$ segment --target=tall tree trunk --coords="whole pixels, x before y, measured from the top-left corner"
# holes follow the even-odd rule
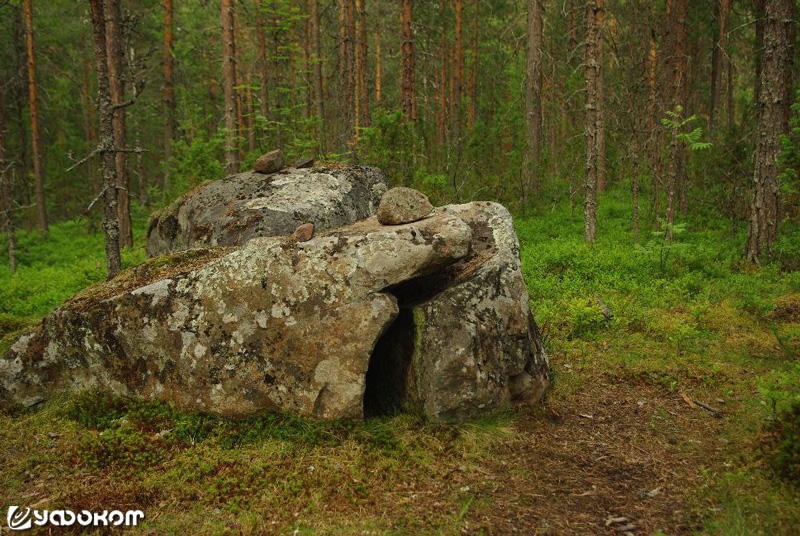
[[[648,99],[647,103],[648,125],[648,139],[647,147],[648,153],[655,153],[654,147],[657,147],[655,140],[657,133],[656,105],[657,93],[657,71],[658,55],[655,34],[655,32],[651,30],[650,34],[648,56]]]
[[[109,66],[109,80],[113,111],[114,144],[116,148],[125,149],[127,144],[126,127],[126,108],[119,106],[124,101],[123,48],[122,43],[121,26],[120,0],[104,0],[104,11],[106,15],[106,35],[107,59]],[[124,248],[133,246],[130,207],[130,190],[127,153],[117,150],[114,154],[116,163],[117,193],[117,202],[120,246]]]
[[[722,81],[723,59],[725,55],[727,18],[730,6],[730,0],[717,0],[716,5],[716,12],[718,19],[718,26],[713,43],[712,57],[709,117],[708,127],[712,142],[715,142],[717,137],[717,119],[719,114],[720,102],[720,96],[722,92]]]
[[[237,97],[235,88],[236,80],[234,25],[233,0],[221,0],[222,49],[223,75],[223,82],[225,105],[224,115],[225,119],[225,174],[233,174],[239,172],[239,155],[237,137],[237,118],[238,114]]]
[[[446,28],[443,24],[441,31],[441,39],[440,50],[441,58],[439,82],[439,101],[440,109],[438,117],[437,140],[437,144],[441,145],[446,142],[447,130],[447,56],[448,51],[446,40]]]
[[[754,188],[749,229],[745,252],[747,261],[757,264],[771,253],[771,247],[775,243],[780,219],[778,171],[778,159],[781,149],[781,136],[787,132],[789,116],[788,100],[792,86],[791,67],[793,56],[793,30],[794,0],[766,0],[765,4],[760,81],[758,108],[758,142],[755,155]]]
[[[528,138],[526,190],[539,191],[541,178],[542,112],[543,108],[542,99],[543,71],[543,13],[542,0],[528,0],[527,25],[527,55],[526,114]]]
[[[376,101],[379,105],[382,101],[382,61],[381,38],[380,26],[378,22],[378,26],[376,29],[374,34],[375,48],[375,93]]]
[[[319,130],[317,134],[318,142],[318,151],[321,155],[327,153],[327,139],[324,108],[324,103],[322,61],[320,39],[320,31],[319,0],[310,0],[311,4],[310,9],[310,21],[311,43],[313,58],[313,79],[315,112],[319,126]]]
[[[282,38],[280,26],[281,22],[278,16],[278,4],[273,0],[271,3],[272,8],[271,25],[273,30],[271,38],[272,52],[271,50],[272,67],[271,74],[275,91],[272,95],[272,123],[275,129],[274,143],[280,147],[283,143],[283,130],[282,123],[285,118],[284,115],[285,102],[282,92],[288,88],[283,76],[285,59],[281,51],[281,42]]]
[[[605,116],[605,101],[604,80],[605,76],[604,61],[604,43],[605,13],[604,0],[597,0],[597,8],[596,12],[598,37],[597,40],[597,75],[596,79],[597,91],[597,107],[596,111],[597,135],[597,182],[598,190],[604,191],[606,187],[606,139]]]
[[[761,78],[762,64],[765,21],[766,0],[755,0],[755,49],[754,53],[755,59],[755,71],[754,94],[754,109],[757,115],[761,109],[758,104],[760,101]]]
[[[247,102],[247,120],[248,142],[248,150],[253,153],[256,149],[256,133],[253,100],[253,95],[252,86],[249,81],[251,80],[250,72],[248,74],[248,83],[245,89]]]
[[[356,52],[360,66],[357,77],[358,77],[359,90],[357,96],[360,102],[359,107],[361,115],[359,122],[360,126],[365,127],[370,125],[368,77],[367,75],[368,67],[368,49],[366,23],[366,11],[364,5],[365,0],[356,0],[356,9],[358,17],[358,43]]]
[[[5,101],[4,96],[4,89],[0,85],[0,227],[5,232],[9,259],[9,267],[12,274],[16,269],[16,239],[13,221],[13,202],[12,195],[13,189],[11,167],[10,163],[7,159],[7,127],[4,107]]]
[[[461,116],[461,98],[463,93],[464,73],[463,21],[463,0],[455,0],[455,60],[454,81],[452,105],[452,130],[453,138],[457,143],[460,138]]]
[[[169,162],[172,152],[172,144],[176,136],[176,104],[174,90],[173,75],[174,57],[172,52],[174,39],[173,28],[173,19],[174,15],[173,0],[164,0],[164,32],[163,55],[163,75],[164,79],[163,94],[165,111],[164,124],[164,173],[163,186],[166,191],[169,187],[169,173],[170,167]]]
[[[257,25],[256,29],[258,53],[259,82],[260,86],[259,92],[260,106],[260,114],[263,120],[267,120],[270,115],[269,73],[269,62],[267,50],[267,40],[265,30],[266,22],[263,11],[261,0],[256,0],[256,7],[257,13],[256,17]],[[315,4],[319,0],[314,0]]]
[[[673,14],[673,47],[672,70],[673,110],[680,108],[684,111],[686,110],[685,93],[687,71],[686,66],[687,24],[687,0],[675,0]],[[683,187],[680,183],[682,176],[684,152],[677,138],[678,131],[672,128],[672,136],[670,144],[670,156],[667,180],[667,203],[665,215],[665,223],[667,227],[665,233],[668,239],[672,237],[671,227],[675,220],[676,206],[678,199],[678,191]],[[680,117],[684,117],[682,112]]]
[[[597,142],[597,78],[599,69],[598,62],[598,44],[597,11],[600,9],[596,0],[587,0],[586,4],[585,19],[586,30],[584,67],[586,99],[585,108],[585,126],[586,148],[585,171],[585,202],[584,209],[585,231],[585,241],[594,242],[596,238],[596,224],[598,165]]]
[[[118,222],[116,164],[114,146],[113,109],[109,77],[109,69],[107,56],[106,31],[106,17],[104,11],[103,0],[90,0],[95,45],[96,65],[98,84],[99,145],[101,150],[104,196],[104,212],[103,225],[105,233],[105,245],[107,272],[107,279],[113,279],[120,271],[121,265]]]
[[[408,121],[416,122],[415,74],[415,70],[414,41],[412,27],[413,8],[412,4],[412,0],[402,0],[402,36],[403,40],[402,57],[401,97],[402,107]]]
[[[35,183],[37,210],[39,228],[43,233],[48,233],[48,223],[44,188],[43,167],[43,157],[41,153],[41,140],[39,126],[38,90],[36,78],[36,62],[34,44],[34,33],[32,7],[32,0],[23,0],[23,10],[25,18],[28,83],[32,153]]]
[[[478,0],[475,0],[474,5],[473,32],[473,58],[471,82],[470,95],[470,104],[469,125],[471,129],[474,126],[477,114],[477,97],[478,93],[477,89],[478,69],[478,29],[479,7]]]
[[[239,159],[241,163],[243,155],[243,145],[246,138],[246,132],[247,126],[245,116],[246,108],[245,85],[243,75],[243,70],[239,67],[238,60],[238,46],[240,31],[239,13],[237,7],[237,0],[232,0],[233,20],[233,35],[232,39],[233,45],[233,63],[235,70],[235,85],[234,87],[236,99],[237,148],[239,152]],[[294,79],[294,73],[292,73],[292,79],[293,99],[295,90]],[[294,45],[294,34],[292,34],[292,42]],[[293,61],[293,56],[290,56],[290,61]]]
[[[313,99],[312,66],[311,38],[310,17],[303,20],[303,83],[305,96],[304,119],[309,120],[314,113],[312,109],[314,105]]]
[[[735,106],[734,95],[733,72],[734,67],[733,65],[733,57],[728,57],[727,66],[727,103],[728,125],[728,132],[732,132],[735,124]]]
[[[355,85],[354,68],[354,28],[352,0],[340,0],[340,54],[341,72],[340,76],[341,86],[341,103],[343,123],[343,141],[345,145],[349,143],[354,133],[353,126],[356,120],[355,115],[355,107],[357,100],[354,96]]]

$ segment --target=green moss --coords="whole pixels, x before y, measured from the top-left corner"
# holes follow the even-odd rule
[[[69,307],[79,309],[90,307],[95,303],[134,289],[142,287],[162,279],[181,275],[200,267],[212,260],[229,252],[234,248],[226,247],[214,247],[212,248],[196,249],[168,255],[163,255],[149,259],[138,265],[125,270],[112,280],[98,283],[87,288],[70,298],[66,303]]]
[[[22,318],[0,313],[0,356],[4,355],[13,344],[29,329],[38,322],[38,318],[22,317]]]

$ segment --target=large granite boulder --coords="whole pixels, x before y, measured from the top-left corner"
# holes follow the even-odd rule
[[[31,406],[61,391],[74,391],[98,386],[119,394],[171,402],[179,409],[239,417],[271,411],[287,411],[329,419],[352,419],[409,409],[419,411],[436,421],[460,421],[516,401],[531,403],[540,400],[549,382],[547,359],[531,312],[520,266],[519,248],[511,217],[503,207],[491,202],[441,207],[417,222],[384,227],[373,217],[300,240],[290,236],[254,238],[242,246],[199,249],[151,259],[115,279],[86,289],[49,315],[0,358],[0,407]]]
[[[313,223],[317,231],[343,226],[375,214],[381,197],[387,191],[387,179],[380,171],[374,168],[356,166],[338,169],[320,167],[308,169],[286,168],[271,174],[245,172],[204,184],[180,198],[153,216],[148,230],[146,248],[148,257],[212,246],[229,246],[240,245],[255,237],[289,235],[301,224]]]
[[[0,406],[34,404],[52,392],[101,386],[116,393],[173,402],[181,410],[211,412],[231,417],[281,410],[328,418],[361,418],[366,374],[374,344],[398,315],[397,299],[385,290],[394,285],[440,270],[468,254],[471,241],[470,227],[454,215],[445,214],[413,224],[383,228],[373,218],[300,243],[284,238],[256,238],[239,248],[192,252],[183,259],[159,260],[146,270],[125,272],[121,279],[91,287],[46,317],[40,326],[20,339],[0,361]],[[159,268],[159,263],[176,266]]]

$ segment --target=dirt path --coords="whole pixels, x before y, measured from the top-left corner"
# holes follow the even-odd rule
[[[726,425],[726,416],[719,419],[700,409],[691,409],[679,395],[654,386],[623,384],[600,380],[587,383],[588,388],[551,403],[540,413],[520,418],[517,425],[521,434],[505,455],[496,457],[481,471],[484,484],[477,486],[476,503],[486,502],[466,515],[466,532],[538,534],[653,534],[658,530],[671,534],[688,534],[697,529],[699,520],[692,507],[696,491],[703,483],[701,468],[721,465],[727,447],[720,435]]]

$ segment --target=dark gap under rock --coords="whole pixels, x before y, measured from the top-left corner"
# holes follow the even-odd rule
[[[363,409],[365,418],[387,415],[396,415],[404,410],[408,397],[408,382],[414,347],[413,310],[402,306],[398,316],[376,343],[370,359],[366,376],[365,389],[363,400]]]
[[[406,409],[412,401],[408,392],[413,376],[409,372],[412,362],[415,338],[413,312],[414,307],[433,298],[450,287],[465,274],[472,273],[471,265],[483,263],[483,259],[475,259],[475,254],[469,256],[437,272],[419,277],[389,287],[384,291],[395,296],[398,300],[399,312],[398,316],[379,339],[373,350],[368,367],[363,404],[365,418],[387,415],[395,415]]]

